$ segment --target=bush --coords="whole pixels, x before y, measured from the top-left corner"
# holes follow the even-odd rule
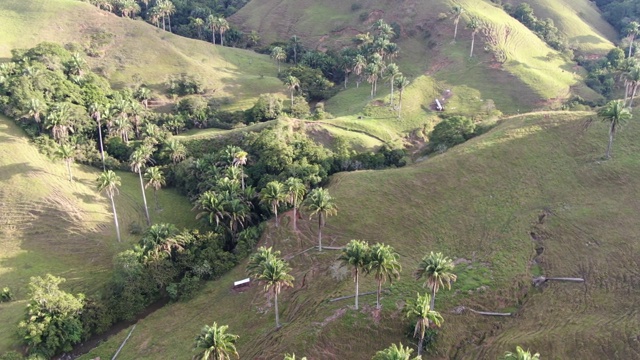
[[[0,293],[0,302],[8,302],[12,301],[14,297],[11,291],[8,287],[4,287]]]
[[[23,360],[24,358],[21,354],[15,351],[9,351],[0,356],[0,360]]]
[[[262,94],[254,105],[251,111],[254,120],[259,122],[276,119],[282,112],[283,106],[282,99],[277,98],[274,94]]]
[[[469,118],[462,116],[451,116],[443,120],[435,126],[430,136],[430,140],[431,148],[434,149],[439,146],[445,146],[448,148],[464,142],[469,139],[475,136],[475,125]]]
[[[363,6],[359,3],[353,3],[351,6],[351,11],[354,12],[360,10],[362,7]]]

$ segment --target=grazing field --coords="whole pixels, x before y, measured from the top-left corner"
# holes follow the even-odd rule
[[[5,58],[10,58],[12,49],[32,47],[41,42],[48,41],[66,44],[71,43],[82,53],[84,48],[94,49],[100,56],[86,58],[90,65],[118,88],[132,85],[136,78],[154,90],[161,103],[171,100],[162,96],[168,76],[183,73],[195,76],[201,80],[209,96],[214,98],[222,105],[231,109],[251,107],[259,94],[285,91],[282,82],[276,78],[277,68],[268,56],[258,54],[252,51],[218,46],[206,42],[186,38],[171,34],[142,21],[122,18],[77,0],[55,0],[49,1],[27,0],[5,0],[0,3],[0,62]]]
[[[0,354],[18,344],[13,329],[24,313],[28,291],[27,285],[31,276],[42,276],[49,273],[66,278],[65,290],[93,294],[110,278],[112,258],[117,252],[129,247],[138,238],[127,231],[133,225],[144,226],[145,222],[138,178],[134,173],[118,172],[123,181],[116,202],[123,238],[123,243],[117,243],[110,204],[107,198],[97,192],[95,180],[99,173],[95,168],[79,165],[72,165],[74,183],[69,183],[67,169],[62,162],[49,159],[38,152],[34,145],[29,143],[21,129],[4,117],[0,117],[0,226],[0,287],[8,286],[16,297],[16,301],[0,304],[0,322],[5,325],[0,333]],[[159,190],[160,211],[155,211],[152,191],[148,190],[147,195],[150,201],[150,211],[153,222],[171,222],[181,227],[194,225],[194,215],[190,212],[191,204],[183,197],[171,190]]]
[[[506,118],[492,131],[435,157],[405,168],[337,174],[328,188],[338,201],[339,215],[328,219],[325,242],[337,247],[354,238],[390,244],[400,253],[403,270],[401,279],[384,295],[382,313],[371,311],[376,297],[362,297],[363,310],[356,312],[350,307],[353,299],[328,303],[328,299],[351,294],[354,288],[349,270],[336,264],[337,251],[298,253],[316,244],[316,222],[303,220],[300,234],[290,233],[286,216],[279,229],[269,227],[261,243],[281,250],[290,260],[296,279],[294,289],[284,290],[280,300],[284,328],[274,331],[273,311],[257,283],[243,293],[231,290],[231,282],[245,277],[243,265],[211,284],[193,301],[170,305],[140,322],[120,356],[124,359],[153,359],[161,355],[182,360],[191,357],[191,343],[202,325],[216,322],[230,325],[229,331],[240,335],[238,350],[242,358],[274,359],[291,350],[314,359],[369,359],[374,352],[393,342],[411,343],[404,335],[409,329],[399,310],[406,298],[425,291],[411,274],[423,254],[439,250],[456,260],[458,279],[451,291],[439,291],[435,305],[445,318],[436,349],[429,358],[494,358],[519,344],[545,355],[560,358],[600,359],[605,358],[631,359],[640,356],[638,302],[640,275],[635,254],[640,250],[634,236],[640,231],[637,222],[640,168],[635,160],[639,147],[635,140],[640,129],[633,121],[616,137],[613,160],[602,161],[607,137],[606,126],[595,121],[587,131],[583,124],[594,114],[586,112],[543,112]],[[534,275],[584,277],[586,284],[552,283],[540,289],[531,285]],[[122,332],[84,358],[109,357],[128,333]],[[460,305],[477,310],[513,312],[513,317],[489,318],[467,312],[459,316],[451,312]],[[376,289],[372,279],[366,276],[360,290],[364,292]]]

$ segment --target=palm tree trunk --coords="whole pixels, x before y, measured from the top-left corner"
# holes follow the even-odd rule
[[[66,165],[69,175],[69,181],[72,182],[73,182],[72,174],[70,164],[71,163],[70,159],[66,159],[65,161]]]
[[[278,293],[279,292],[275,291],[275,302],[274,300],[275,305],[275,309],[276,327],[279,328],[280,326],[279,318],[278,301]]]
[[[453,41],[455,42],[456,40],[458,28],[459,20],[456,20],[455,24],[454,35]]]
[[[344,82],[344,86],[345,90],[347,88],[348,74],[345,74]]]
[[[374,96],[374,82],[372,82],[371,85],[371,92],[370,96],[372,100]]]
[[[144,186],[141,171],[141,169],[138,170],[138,171],[140,182],[143,199],[144,204],[144,208],[147,222],[147,225],[150,226],[151,224],[151,222],[148,210],[146,196],[144,188]]]
[[[612,121],[611,124],[609,134],[609,140],[607,148],[605,157],[606,159],[610,159],[611,155],[611,150],[614,137],[615,129],[615,122]]]
[[[292,89],[290,94],[291,96],[290,95],[291,105],[291,110],[293,111],[294,102],[294,98],[293,96],[294,94],[294,90]]]
[[[376,308],[379,309],[381,308],[380,301],[381,291],[382,281],[380,280],[378,280],[377,298],[377,303]]]
[[[355,302],[355,309],[358,310],[359,306],[358,302],[359,288],[359,278],[358,269],[356,266],[355,271],[355,281],[356,285]]]
[[[377,80],[378,79],[374,80],[374,96],[377,95]]]
[[[321,253],[322,249],[322,214],[319,214],[319,222],[318,226],[319,232],[318,239],[319,237],[319,250]]]
[[[165,32],[166,30],[166,19],[165,14],[163,14],[162,19],[162,25],[163,25],[162,27]]]
[[[219,31],[220,37],[220,45],[223,46],[224,46],[223,43],[223,34],[222,30]]]
[[[167,15],[168,21],[168,26],[170,34],[172,32],[171,27],[170,14],[168,17]]]
[[[112,209],[114,217],[114,222],[116,227],[117,235],[118,242],[121,242],[121,239],[119,225],[117,215],[117,213],[114,200],[113,195],[110,195],[109,197],[112,205]]]
[[[626,80],[625,78],[625,91],[624,104],[626,104],[628,99],[629,87],[630,83],[627,78]]]
[[[633,86],[633,90],[631,95],[630,104],[629,102],[629,107],[630,109],[633,105],[633,103],[637,90],[638,86],[640,86],[640,83],[634,83]]]
[[[394,99],[394,89],[393,78],[392,76],[390,83],[391,81],[391,94],[390,103],[390,107],[393,107]]]
[[[418,343],[418,356],[422,355],[422,351],[423,347],[424,336],[421,336]]]
[[[401,116],[401,112],[402,100],[403,91],[401,88],[399,96],[398,113],[398,118],[402,117]]]
[[[631,58],[633,44],[635,37],[633,34],[631,37],[628,53],[628,58]]]
[[[277,60],[278,69],[278,73],[280,73],[280,62],[281,61]]]
[[[242,190],[246,190],[245,189],[244,172],[242,166],[241,169],[241,184]]]
[[[155,205],[156,211],[159,210],[159,206],[157,194],[157,191],[154,187],[154,191]]]
[[[103,140],[102,136],[101,127],[99,123],[98,124],[99,140],[101,157],[102,161],[103,171],[106,171],[105,165],[105,161],[103,144]]]
[[[473,55],[474,46],[475,38],[475,32],[473,32],[472,35],[472,40],[470,53],[470,57],[474,56]]]
[[[293,226],[294,232],[297,231],[297,205],[298,204],[294,203],[293,210]]]
[[[435,306],[435,300],[436,294],[435,287],[434,287],[431,289],[432,291],[430,304],[431,310],[434,310]]]
[[[272,206],[275,216],[275,226],[278,227],[279,223],[278,219],[277,204],[274,203]]]

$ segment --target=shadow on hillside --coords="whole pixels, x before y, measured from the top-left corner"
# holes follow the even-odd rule
[[[594,44],[598,44],[602,43],[602,40],[595,36],[591,35],[581,35],[583,36],[578,36],[572,39],[573,42],[582,43]]]
[[[18,175],[29,176],[41,173],[49,173],[39,168],[34,167],[28,163],[24,162],[25,163],[17,163],[1,166],[0,167],[0,182],[9,180]]]

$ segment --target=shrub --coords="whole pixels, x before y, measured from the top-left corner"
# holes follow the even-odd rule
[[[262,94],[252,108],[251,113],[255,121],[264,121],[271,120],[275,119],[282,113],[283,105],[282,99],[277,98],[274,94]]]
[[[0,302],[7,302],[12,301],[14,297],[11,291],[8,287],[4,287],[0,293]]]
[[[359,3],[353,3],[351,6],[351,11],[354,12],[360,10],[362,7],[363,6]]]
[[[430,136],[430,141],[432,149],[442,145],[446,146],[448,148],[464,142],[469,139],[475,136],[475,125],[469,118],[462,116],[451,116],[443,120],[435,126]]]

